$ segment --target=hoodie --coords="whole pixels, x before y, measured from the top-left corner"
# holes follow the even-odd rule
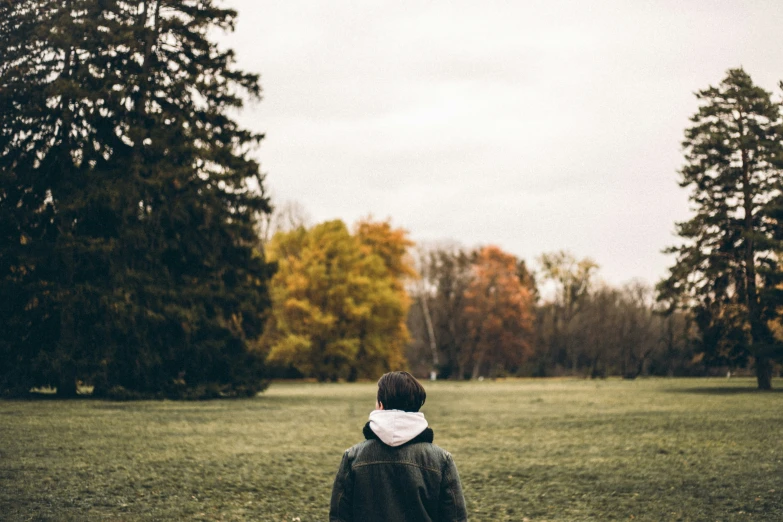
[[[387,522],[391,521],[444,522],[467,522],[467,513],[459,475],[451,455],[433,443],[433,432],[422,414],[393,410],[378,410],[372,412],[363,430],[366,440],[353,446],[345,451],[333,485],[329,516],[330,522]]]
[[[405,444],[418,436],[428,428],[428,423],[422,412],[407,412],[399,410],[373,410],[369,416],[369,427],[382,442],[391,447],[396,447]]]

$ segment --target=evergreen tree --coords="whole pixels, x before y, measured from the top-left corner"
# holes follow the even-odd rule
[[[781,248],[781,168],[783,131],[779,104],[773,101],[770,93],[754,85],[749,75],[743,69],[731,69],[718,87],[712,87],[696,93],[702,104],[691,120],[694,125],[687,130],[685,142],[686,164],[682,170],[681,186],[689,188],[695,214],[690,220],[677,225],[677,230],[684,243],[668,250],[678,256],[668,278],[659,284],[660,297],[692,309],[702,337],[702,347],[706,360],[719,364],[745,365],[750,357],[754,357],[759,389],[771,389],[772,359],[776,351],[769,325],[781,303],[779,255]]]
[[[228,112],[241,107],[244,96],[259,97],[258,77],[236,69],[231,50],[222,50],[209,38],[213,29],[232,30],[237,14],[208,0],[26,0],[0,3],[0,261],[3,338],[0,342],[0,391],[15,392],[37,385],[55,385],[61,395],[75,395],[77,379],[92,384],[99,395],[115,387],[133,394],[200,395],[208,387],[212,394],[252,393],[261,388],[260,357],[249,349],[250,341],[260,336],[268,300],[266,285],[272,270],[257,250],[254,226],[259,214],[270,211],[258,165],[247,153],[262,137],[239,127]]]

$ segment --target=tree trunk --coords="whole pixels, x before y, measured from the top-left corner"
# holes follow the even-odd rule
[[[480,376],[480,372],[484,356],[484,351],[486,350],[481,350],[478,355],[475,361],[471,377],[472,380],[476,380]]]
[[[420,299],[427,329],[430,347],[432,354],[433,371],[438,371],[439,361],[437,349],[437,344],[430,313],[426,297],[423,292]]]
[[[455,312],[452,310],[446,312],[448,319],[448,330],[451,341],[447,344],[449,352],[449,363],[450,379],[455,380],[462,380],[464,367],[462,365],[460,361],[461,357],[460,348],[458,345],[456,324],[455,321]]]
[[[57,372],[56,393],[58,397],[64,398],[75,397],[77,393],[76,380],[76,368],[73,360],[75,345],[75,337],[73,312],[71,308],[73,304],[73,276],[74,270],[73,239],[69,225],[65,224],[66,218],[60,217],[58,223],[58,234],[57,243],[66,245],[61,260],[61,275],[63,279],[63,284],[67,289],[68,299],[59,298],[60,313],[60,329],[58,343],[59,368]],[[61,167],[60,174],[64,179],[68,175],[65,165],[72,166],[72,160],[68,151],[72,116],[70,106],[70,98],[64,96],[61,101],[62,119],[60,134],[63,145],[61,149],[62,157],[60,163]],[[72,79],[74,66],[73,62],[79,59],[70,45],[66,51],[62,76],[68,80]],[[65,8],[70,9],[70,1]]]
[[[605,372],[601,372],[599,369],[600,356],[596,356],[592,361],[588,373],[589,378],[594,379],[598,377],[605,378]]]
[[[756,357],[756,367],[757,385],[759,390],[771,390],[772,388],[771,382],[772,376],[772,365],[770,359],[766,357]]]
[[[56,395],[60,398],[72,398],[77,396],[77,376],[76,365],[72,358],[73,352],[60,354],[59,368],[57,372]],[[66,350],[70,345],[70,349],[73,350],[72,336],[66,333]]]
[[[759,307],[756,284],[755,259],[755,248],[752,234],[754,233],[753,224],[753,205],[750,178],[748,152],[743,148],[742,153],[743,188],[744,229],[745,235],[745,271],[747,304],[751,329],[751,350],[762,342],[763,328]],[[772,369],[770,361],[765,357],[759,356],[756,362],[758,390],[771,390],[771,375]],[[745,131],[740,127],[743,136]]]
[[[60,398],[72,398],[77,396],[77,384],[75,366],[71,361],[68,361],[61,370],[58,378],[56,395]]]

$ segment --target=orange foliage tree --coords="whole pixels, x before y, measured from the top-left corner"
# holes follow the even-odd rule
[[[460,359],[460,375],[466,375],[468,368],[472,368],[471,375],[474,379],[485,373],[494,377],[498,372],[518,367],[526,361],[532,353],[531,343],[533,327],[533,298],[529,286],[524,284],[519,275],[517,258],[494,246],[486,246],[479,251],[473,263],[473,277],[465,295],[466,304],[464,312],[471,341],[470,346],[463,350]]]

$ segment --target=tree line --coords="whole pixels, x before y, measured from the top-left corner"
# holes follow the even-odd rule
[[[753,368],[759,389],[769,390],[783,360],[783,273],[780,263],[783,252],[783,119],[780,100],[755,84],[742,68],[728,70],[721,84],[696,92],[700,105],[684,138],[685,165],[680,172],[682,187],[688,189],[693,218],[675,225],[680,242],[666,250],[676,258],[668,276],[651,289],[637,282],[618,288],[590,285],[596,265],[588,259],[578,260],[563,252],[541,256],[539,280],[554,289],[554,297],[536,307],[535,349],[526,372],[531,375],[568,374],[637,376],[641,374],[695,374]],[[430,285],[437,318],[459,312],[462,303],[453,292],[454,281],[462,281],[453,267],[463,266],[470,253],[439,252],[428,262],[429,271],[453,270],[440,284]],[[448,353],[455,338],[472,339],[453,327],[460,321],[437,319],[442,350]],[[467,375],[450,357],[447,372]],[[429,328],[417,339],[435,339]],[[413,319],[418,330],[427,320]]]
[[[681,186],[689,189],[694,217],[676,225],[680,243],[666,250],[676,258],[668,276],[652,288],[635,281],[616,289],[596,281],[596,264],[588,259],[577,260],[565,251],[540,256],[538,273],[532,274],[525,263],[493,247],[470,250],[456,247],[421,250],[413,257],[420,279],[408,285],[412,303],[407,322],[412,338],[407,351],[410,364],[422,374],[432,372],[450,378],[508,375],[620,375],[629,379],[641,375],[704,375],[752,368],[760,389],[769,389],[783,357],[781,314],[783,286],[780,258],[783,247],[783,132],[780,101],[756,85],[743,69],[730,69],[721,84],[698,92],[699,108],[684,136],[685,164],[681,171]],[[541,299],[538,284],[552,294]],[[510,273],[515,265],[516,279],[502,276]]]
[[[413,340],[409,348],[409,359],[421,375],[431,370],[445,378],[463,378],[517,376],[553,376],[572,375],[596,378],[617,375],[632,379],[640,375],[698,375],[709,371],[695,360],[695,332],[687,314],[680,312],[669,313],[656,302],[652,287],[636,280],[617,289],[597,279],[598,267],[591,259],[577,259],[566,251],[543,254],[538,260],[539,270],[533,273],[526,263],[506,254],[515,265],[513,272],[515,291],[524,305],[524,313],[513,313],[511,307],[500,306],[496,315],[491,308],[482,310],[484,321],[499,325],[509,325],[508,313],[519,320],[519,344],[513,349],[509,343],[495,343],[487,359],[475,360],[467,368],[464,363],[475,352],[476,332],[472,327],[469,287],[476,287],[475,266],[484,249],[469,250],[452,246],[431,248],[422,255],[422,282],[413,286],[413,303],[408,321]],[[487,285],[485,292],[491,296],[495,288]],[[542,297],[539,284],[547,295]]]
[[[497,247],[415,246],[406,233],[385,221],[363,220],[350,228],[339,220],[310,225],[297,205],[273,209],[260,168],[251,153],[264,136],[241,127],[231,115],[261,93],[258,75],[237,69],[233,52],[214,43],[215,30],[232,31],[238,14],[210,0],[21,0],[0,3],[0,324],[0,395],[24,395],[32,388],[50,386],[67,398],[90,386],[95,396],[197,398],[255,395],[274,377],[307,377],[324,380],[375,378],[384,371],[408,367],[421,374],[457,379],[509,376],[701,375],[728,369],[753,368],[760,388],[767,390],[782,358],[780,316],[783,292],[779,262],[783,244],[783,121],[780,101],[754,84],[745,70],[733,68],[719,85],[698,92],[700,106],[685,134],[681,185],[690,192],[693,218],[676,226],[681,241],[668,251],[676,258],[668,276],[653,289],[638,281],[616,288],[600,282],[596,263],[560,251],[537,258],[536,268]]]

